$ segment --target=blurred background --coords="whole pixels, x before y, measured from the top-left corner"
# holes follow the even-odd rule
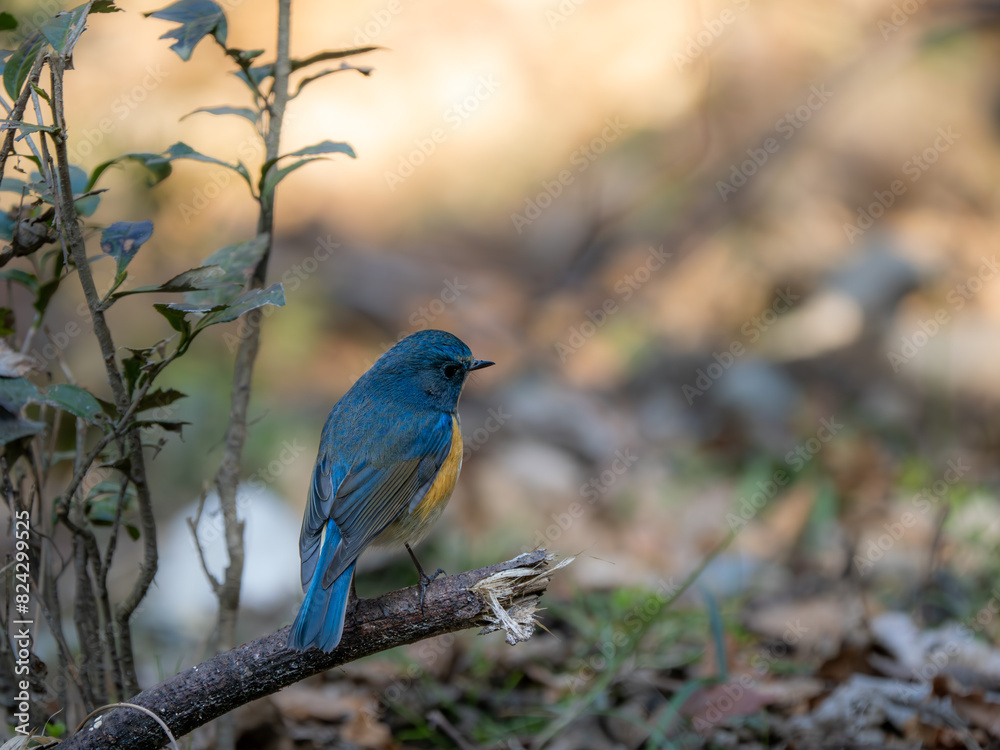
[[[288,304],[267,317],[255,378],[243,504],[249,536],[243,638],[289,623],[300,598],[296,538],[323,419],[338,397],[400,336],[426,327],[450,330],[496,366],[475,375],[460,405],[466,453],[461,480],[446,515],[420,553],[425,566],[456,572],[542,545],[578,559],[553,581],[552,600],[681,581],[734,531],[734,540],[699,579],[701,594],[727,601],[723,611],[738,617],[760,603],[852,580],[872,596],[868,605],[908,607],[929,621],[966,617],[981,606],[998,573],[1000,405],[1000,175],[997,6],[970,2],[879,2],[511,0],[470,4],[443,0],[364,0],[348,4],[298,0],[293,7],[292,55],[372,43],[381,49],[351,60],[372,74],[345,71],[316,82],[291,102],[283,136],[284,152],[327,139],[350,142],[359,156],[308,165],[283,182],[277,200],[278,242],[268,281],[284,281]],[[258,168],[263,157],[247,121],[189,111],[246,102],[218,47],[205,40],[185,64],[158,37],[172,25],[142,17],[162,4],[124,1],[125,13],[92,17],[67,78],[71,152],[85,169],[127,151],[158,152],[179,140],[221,159]],[[214,618],[214,600],[204,582],[183,520],[220,459],[238,325],[206,332],[164,382],[187,393],[172,416],[192,422],[151,463],[161,515],[162,573],[142,615],[151,632],[193,664]],[[207,164],[176,162],[173,177],[149,190],[136,167],[115,168],[96,221],[152,219],[156,233],[130,268],[137,285],[162,281],[255,232],[256,207],[232,174]],[[225,2],[231,47],[274,49],[275,11],[271,0]],[[142,346],[167,335],[166,324],[146,306],[125,300],[110,313],[121,345]],[[358,593],[368,597],[414,581],[405,556],[369,552]],[[83,335],[63,351],[80,381],[99,387],[103,370],[94,342]],[[76,318],[79,300],[64,299],[49,325],[54,332]],[[222,558],[221,518],[202,529]]]

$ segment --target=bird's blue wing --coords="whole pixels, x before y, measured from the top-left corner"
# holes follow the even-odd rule
[[[325,454],[317,461],[300,539],[302,584],[305,589],[316,572],[324,525],[331,518],[339,530],[341,538],[322,571],[322,586],[328,587],[385,528],[395,521],[420,492],[426,491],[449,454],[452,440],[453,420],[451,414],[441,413],[411,422],[405,430],[411,437],[395,436],[402,445],[394,458],[378,455],[361,455],[349,468],[344,466],[341,457]]]

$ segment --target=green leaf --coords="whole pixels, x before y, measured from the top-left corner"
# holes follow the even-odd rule
[[[353,148],[349,144],[342,142],[333,142],[328,140],[278,157],[280,159],[288,157],[301,156],[306,156],[331,153],[342,153],[347,155],[351,158],[356,158],[356,154]]]
[[[18,25],[16,18],[8,12],[0,12],[0,31],[7,31],[16,29]]]
[[[90,13],[107,13],[120,12],[123,10],[115,5],[113,0],[96,0],[91,7]]]
[[[88,493],[85,503],[85,508],[88,519],[96,525],[108,526],[113,525],[115,519],[118,514],[118,504],[122,486],[116,481],[105,481],[97,484]],[[134,503],[134,491],[130,486],[122,498],[122,511],[129,509]]]
[[[246,292],[221,309],[208,314],[197,324],[196,333],[210,326],[235,320],[247,312],[265,305],[274,305],[280,307],[285,305],[284,292],[281,283],[276,283],[265,289],[254,289]]]
[[[10,280],[23,285],[33,292],[37,293],[38,287],[38,279],[35,275],[19,269],[6,269],[0,272],[0,279]]]
[[[5,445],[25,437],[37,434],[43,431],[47,426],[43,423],[26,419],[14,414],[4,413],[5,409],[0,405],[0,445]]]
[[[162,9],[144,15],[164,20],[179,23],[178,27],[162,35],[160,39],[174,39],[177,41],[170,47],[185,61],[189,60],[195,47],[205,35],[211,34],[221,46],[225,47],[227,32],[227,24],[224,12],[220,6],[211,0],[180,0]]]
[[[290,173],[311,162],[324,159],[322,157],[313,157],[300,160],[280,169],[271,169],[263,179],[260,186],[260,194],[262,200],[267,200],[271,195],[278,184]]]
[[[45,401],[84,420],[92,423],[96,422],[97,415],[103,413],[100,403],[90,392],[78,386],[67,384],[60,384],[49,387],[45,392]]]
[[[18,48],[7,60],[3,72],[3,83],[8,96],[13,100],[17,99],[26,80],[35,62],[45,45],[45,39],[39,34],[34,33],[27,36]]]
[[[24,378],[0,378],[0,446],[42,432],[47,426],[43,423],[26,419],[20,416],[21,409],[30,401],[38,403],[42,402],[43,398],[34,385]]]
[[[256,126],[258,115],[256,110],[250,108],[227,106],[200,108],[193,111],[181,118],[181,120],[198,113],[207,113],[215,115],[236,115],[245,118]]]
[[[12,308],[0,307],[0,336],[4,337],[13,335],[16,332],[15,327],[15,317]]]
[[[87,185],[87,190],[92,189],[102,174],[110,167],[124,160],[134,160],[143,166],[147,172],[147,183],[152,187],[168,177],[172,171],[170,163],[159,154],[143,153],[129,153],[99,164],[92,170]]]
[[[39,314],[44,315],[48,305],[56,292],[64,276],[58,276],[40,285],[33,306]]]
[[[59,129],[53,126],[39,125],[25,122],[21,122],[15,126],[16,130],[20,131],[21,135],[17,136],[14,140],[19,141],[28,135],[37,132],[43,132],[54,133]]]
[[[237,172],[245,179],[248,185],[252,183],[248,170],[240,161],[235,165],[229,163],[225,161],[208,156],[199,152],[182,142],[178,142],[169,147],[161,156],[169,161],[180,159],[189,159],[206,163],[216,164],[227,168]]]
[[[125,524],[125,528],[132,541],[138,541],[141,535],[140,529],[136,526],[132,524]]]
[[[39,27],[39,32],[58,54],[63,55],[70,54],[79,37],[83,32],[89,8],[86,3],[69,11],[58,13]]]
[[[234,71],[234,75],[244,82],[253,94],[256,94],[262,82],[267,78],[273,75],[273,64],[267,64],[261,66],[251,67],[245,71],[244,70]]]
[[[28,402],[42,403],[44,399],[35,386],[24,378],[5,378],[0,378],[0,403],[5,408],[13,412],[19,412]]]
[[[189,292],[185,297],[186,302],[193,305],[220,305],[231,301],[246,285],[268,247],[269,237],[266,233],[244,242],[226,246],[218,250],[205,260],[205,264],[222,268],[225,274],[219,281],[227,286],[220,285],[212,289]]]
[[[124,271],[142,245],[151,238],[153,231],[153,225],[151,221],[146,220],[139,222],[117,222],[108,227],[102,232],[101,247],[103,252],[115,258],[117,266],[117,273]]]
[[[290,68],[292,72],[316,63],[336,59],[340,59],[380,49],[378,46],[365,46],[338,50],[328,50],[322,51],[302,60],[290,60]]]
[[[91,190],[100,177],[108,168],[121,161],[127,159],[139,162],[148,172],[148,182],[151,186],[157,184],[172,173],[171,161],[179,159],[189,159],[219,165],[235,171],[242,176],[248,185],[252,184],[249,173],[245,166],[240,162],[234,165],[224,161],[199,153],[181,141],[174,144],[161,154],[139,153],[129,153],[103,163],[94,168],[86,185],[87,190]]]
[[[357,158],[354,150],[349,144],[341,142],[324,141],[288,154],[281,155],[276,159],[266,162],[262,167],[262,178],[260,184],[260,194],[262,199],[267,199],[281,180],[290,173],[310,162],[324,157],[314,155],[333,153],[342,153],[347,155],[351,158]],[[274,169],[278,160],[297,156],[311,156],[279,169]]]
[[[148,366],[150,358],[154,351],[151,347],[141,349],[127,349],[131,353],[130,357],[123,359],[122,364],[128,395],[131,396],[144,369]],[[116,408],[113,416],[118,417]],[[106,406],[104,406],[105,411],[107,412]]]
[[[217,265],[207,265],[197,268],[188,270],[174,277],[161,285],[150,285],[138,287],[109,295],[109,299],[112,301],[125,296],[144,293],[165,293],[192,292],[200,290],[213,290],[221,286],[231,287],[230,283],[225,280],[225,271]],[[230,293],[235,291],[230,287]]]
[[[374,68],[368,67],[362,67],[350,65],[346,63],[342,63],[338,68],[328,69],[322,71],[314,75],[303,78],[298,84],[292,98],[297,97],[305,87],[315,81],[336,73],[349,70],[353,70],[367,77],[372,74]]]
[[[139,403],[135,411],[140,412],[155,408],[162,408],[168,406],[178,400],[188,395],[173,388],[168,389],[157,389],[146,394]]]
[[[13,192],[20,193],[32,183],[19,179],[5,176],[0,186],[0,191]]]
[[[189,311],[176,309],[169,304],[158,303],[153,305],[154,309],[166,319],[173,329],[179,332],[186,338],[190,336],[191,330],[190,323],[185,319]]]

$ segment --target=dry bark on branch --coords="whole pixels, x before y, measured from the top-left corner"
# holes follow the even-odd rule
[[[422,614],[417,585],[359,602],[353,616],[349,613],[342,641],[336,650],[328,654],[314,649],[304,652],[286,650],[287,628],[218,655],[134,696],[129,701],[160,716],[177,738],[232,710],[315,674],[380,651],[435,636],[481,625],[487,630],[505,629],[509,643],[524,639],[531,632],[526,626],[554,571],[570,561],[558,562],[544,550],[537,550],[503,563],[438,579],[428,587]],[[63,750],[107,749],[150,750],[162,747],[168,740],[160,726],[146,713],[130,708],[117,708],[94,720],[58,746]]]

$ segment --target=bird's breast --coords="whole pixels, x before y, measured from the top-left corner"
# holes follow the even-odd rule
[[[452,494],[461,468],[463,453],[463,443],[458,417],[452,415],[452,437],[450,450],[429,488],[415,507],[408,507],[399,518],[385,529],[374,542],[378,545],[401,545],[405,543],[415,544],[426,535],[445,507]]]

